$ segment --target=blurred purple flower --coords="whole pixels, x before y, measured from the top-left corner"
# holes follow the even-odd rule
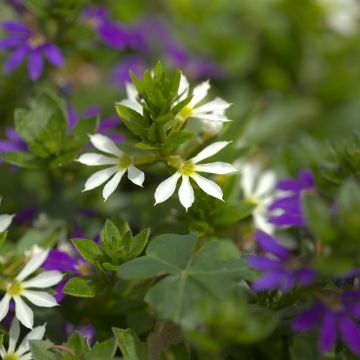
[[[142,77],[143,73],[146,69],[146,65],[142,58],[138,56],[130,56],[121,62],[117,64],[117,65],[112,73],[111,78],[112,82],[120,87],[124,87],[127,82],[131,81],[130,74],[130,70],[138,77]]]
[[[97,132],[103,134],[107,135],[116,142],[123,142],[125,138],[122,134],[113,132],[121,121],[118,116],[112,116],[101,120],[101,121]],[[69,104],[67,107],[68,122],[69,130],[73,129],[79,120],[79,117],[76,112],[73,106]],[[83,112],[82,117],[85,118],[89,118],[93,116],[100,115],[101,111],[99,106],[93,106],[88,108]]]
[[[140,33],[136,31],[132,31],[117,22],[112,21],[109,16],[108,11],[103,7],[95,7],[87,6],[83,11],[82,16],[86,24],[95,29],[99,36],[105,43],[113,48],[118,50],[122,50],[127,47],[134,48],[143,47],[143,40]]]
[[[27,149],[27,145],[20,137],[16,132],[14,128],[10,127],[6,127],[6,135],[7,139],[3,140],[0,140],[0,153],[15,152],[22,151],[26,151]]]
[[[38,208],[36,206],[32,206],[23,209],[17,212],[14,219],[17,224],[22,225],[31,225],[35,218],[38,212]]]
[[[89,344],[92,345],[94,344],[96,335],[96,331],[94,326],[90,324],[86,325],[75,325],[69,322],[65,322],[64,327],[64,331],[66,336],[68,337],[74,333],[75,332],[79,332],[83,337],[87,339]]]
[[[277,199],[269,206],[268,210],[271,212],[280,212],[280,214],[272,216],[268,221],[278,227],[297,226],[304,226],[306,224],[302,208],[302,196],[305,191],[313,190],[315,187],[314,177],[310,170],[302,170],[299,174],[297,179],[291,178],[287,178],[279,181],[276,188],[282,192]]]
[[[0,40],[0,50],[11,50],[12,52],[4,64],[4,71],[7,73],[11,72],[17,68],[23,61],[28,56],[28,71],[30,78],[34,81],[38,80],[42,73],[44,65],[44,55],[51,64],[57,67],[63,66],[64,62],[64,59],[60,49],[58,47],[51,43],[41,34],[33,32],[30,28],[21,23],[13,21],[4,21],[2,25],[4,30],[9,34],[6,38]]]
[[[23,0],[6,0],[6,3],[13,7],[18,13],[21,13],[25,11],[26,9],[23,4]]]
[[[271,290],[279,289],[286,292],[293,288],[298,283],[301,285],[306,286],[310,284],[315,280],[316,274],[314,270],[304,264],[303,260],[298,257],[293,255],[290,251],[269,235],[261,231],[257,231],[255,235],[260,249],[265,252],[265,255],[251,255],[247,257],[247,263],[251,266],[258,270],[265,272],[265,274],[253,284],[252,288],[256,291]]]
[[[341,295],[330,291],[321,295],[321,301],[317,303],[297,316],[294,320],[292,326],[294,331],[300,332],[304,332],[319,324],[320,324],[320,348],[321,352],[329,352],[333,347],[340,335],[342,340],[351,351],[356,355],[360,355],[360,329],[358,323],[360,319],[360,291],[345,291]]]

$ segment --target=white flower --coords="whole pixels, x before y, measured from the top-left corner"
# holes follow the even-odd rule
[[[178,100],[173,104],[176,105],[190,95],[193,96],[191,101],[179,112],[178,116],[182,121],[186,121],[189,118],[195,118],[201,120],[207,132],[215,134],[221,130],[224,122],[230,121],[225,114],[225,110],[231,106],[231,104],[218,97],[211,101],[204,103],[204,100],[207,95],[210,88],[209,81],[206,81],[197,86],[191,91],[189,83],[186,77],[181,73],[181,79],[178,91]],[[126,87],[127,98],[119,102],[119,103],[128,107],[136,111],[141,114],[143,114],[143,108],[137,100],[138,96],[138,92],[134,85],[127,82]]]
[[[218,97],[213,100],[204,103],[204,99],[208,94],[210,87],[209,81],[205,81],[198,85],[191,91],[189,83],[186,77],[182,73],[178,92],[179,100],[175,104],[183,100],[191,94],[192,98],[189,104],[187,105],[180,111],[179,116],[185,120],[189,118],[195,118],[200,119],[203,123],[207,125],[212,122],[219,123],[230,121],[225,114],[225,110],[231,106],[231,104]]]
[[[342,35],[346,36],[351,35],[357,31],[358,25],[358,20],[360,16],[360,5],[357,0],[319,0],[322,5],[324,5],[327,11],[327,21],[330,27]]]
[[[7,230],[7,229],[11,223],[13,218],[16,215],[2,214],[4,215],[0,215],[0,233]],[[0,196],[0,205],[1,203],[2,198]]]
[[[23,299],[23,297],[35,305],[41,307],[53,307],[57,305],[57,303],[54,297],[46,292],[42,291],[32,290],[32,288],[39,289],[44,289],[55,285],[60,282],[62,278],[62,274],[57,271],[44,271],[35,276],[30,279],[27,278],[36,271],[43,264],[47,257],[49,251],[47,250],[33,256],[19,273],[14,280],[8,283],[6,292],[0,303],[0,322],[8,314],[10,301],[12,298],[15,303],[15,314],[18,320],[25,326],[29,328],[33,328],[33,312]]]
[[[241,175],[240,184],[245,200],[255,205],[253,212],[253,218],[256,227],[270,234],[274,232],[274,226],[267,221],[268,217],[267,209],[274,198],[274,192],[276,181],[276,176],[274,172],[270,171],[261,172],[261,169],[255,164],[248,163],[241,165]]]
[[[111,165],[112,166],[96,172],[87,180],[83,191],[91,190],[107,182],[103,189],[103,197],[105,201],[116,189],[119,184],[121,179],[126,172],[128,173],[128,179],[137,185],[142,187],[144,180],[144,173],[134,166],[130,158],[120,150],[110,138],[100,134],[90,135],[90,140],[94,147],[103,152],[112,155],[111,157],[95,153],[86,153],[80,156],[80,158],[76,161],[89,166]]]
[[[194,201],[194,192],[190,182],[190,178],[195,181],[200,188],[209,195],[222,200],[223,194],[221,188],[216,183],[205,178],[198,174],[198,172],[205,172],[215,174],[228,174],[237,171],[231,164],[223,162],[216,162],[204,164],[197,164],[201,161],[217,153],[230,143],[229,142],[224,141],[214,143],[205,148],[197,155],[189,160],[182,162],[176,173],[161,183],[160,183],[155,192],[155,205],[165,201],[175,192],[177,183],[179,178],[182,177],[182,182],[178,193],[180,202],[184,206],[186,210],[191,207]]]
[[[29,341],[34,340],[40,340],[44,337],[45,333],[45,329],[46,325],[39,326],[35,328],[25,336],[20,345],[16,348],[17,343],[19,339],[20,333],[20,326],[18,320],[14,318],[11,325],[9,333],[9,340],[8,349],[6,350],[2,344],[0,347],[0,355],[3,360],[31,360],[32,356],[30,352],[30,346]]]

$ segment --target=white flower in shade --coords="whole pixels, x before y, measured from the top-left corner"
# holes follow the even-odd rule
[[[205,81],[198,85],[191,91],[189,83],[186,77],[182,73],[178,92],[179,98],[175,105],[183,100],[192,94],[191,102],[182,109],[178,115],[185,121],[189,118],[195,118],[201,120],[205,125],[209,126],[209,123],[221,123],[229,121],[224,111],[229,108],[231,104],[218,97],[208,102],[204,102],[210,88],[210,84],[209,81]]]
[[[96,153],[86,153],[80,156],[76,161],[89,166],[93,166],[110,165],[110,167],[104,169],[96,172],[87,180],[83,191],[91,190],[107,182],[103,189],[103,197],[106,201],[110,195],[116,190],[124,174],[127,172],[129,180],[135,184],[142,187],[145,178],[144,173],[134,166],[129,156],[128,156],[120,150],[110,138],[100,134],[90,135],[90,140],[95,148],[105,153],[112,155],[111,157]]]
[[[30,352],[30,346],[29,342],[32,340],[40,340],[44,338],[46,324],[36,327],[26,335],[18,347],[16,348],[20,335],[20,326],[18,320],[14,318],[11,325],[9,333],[9,342],[7,351],[3,345],[0,346],[0,353],[1,359],[6,360],[32,360],[32,355]]]
[[[10,224],[11,224],[12,220],[15,215],[3,214],[4,215],[0,215],[0,232],[6,231]],[[1,203],[2,198],[0,196],[0,205]]]
[[[214,182],[198,174],[198,172],[203,172],[215,174],[228,174],[237,171],[233,165],[223,162],[216,162],[204,164],[199,164],[199,162],[212,156],[217,153],[230,143],[229,142],[224,141],[211,144],[194,157],[186,161],[181,162],[176,173],[161,183],[160,183],[155,192],[155,205],[165,201],[175,192],[177,183],[180,177],[183,179],[178,193],[180,202],[184,206],[186,210],[191,207],[194,201],[194,192],[189,179],[191,179],[196,182],[201,189],[208,194],[222,201],[223,195],[221,188]]]
[[[267,208],[273,200],[276,181],[276,176],[274,172],[270,171],[261,172],[261,169],[256,164],[250,163],[241,165],[241,173],[240,186],[243,192],[244,198],[247,201],[255,205],[252,215],[256,227],[270,234],[274,232],[274,226],[267,221],[268,217]]]
[[[43,289],[51,287],[59,283],[62,278],[62,274],[57,271],[44,271],[29,279],[29,276],[39,269],[46,259],[49,251],[47,250],[33,256],[19,273],[14,280],[8,283],[6,292],[0,303],[0,321],[4,319],[8,312],[11,298],[15,303],[15,314],[18,320],[25,326],[29,328],[33,328],[33,312],[23,299],[24,298],[35,305],[41,307],[53,307],[57,305],[55,298],[47,292],[35,290],[32,289]]]
[[[119,102],[119,103],[128,107],[132,109],[141,114],[143,114],[143,108],[139,102],[137,101],[138,93],[138,92],[135,86],[131,83],[126,82],[126,89],[127,99],[125,99]]]

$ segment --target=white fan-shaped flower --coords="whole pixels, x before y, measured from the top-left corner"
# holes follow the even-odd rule
[[[186,77],[182,73],[178,93],[178,100],[174,102],[174,106],[192,94],[192,100],[180,111],[178,115],[183,122],[189,118],[195,118],[200,119],[203,124],[206,131],[215,134],[221,130],[224,122],[230,121],[225,114],[226,109],[232,105],[219,97],[218,97],[208,102],[204,102],[204,100],[207,95],[210,88],[209,80],[197,85],[191,92],[189,83]],[[127,82],[126,87],[127,98],[119,102],[119,103],[132,109],[141,114],[143,114],[143,109],[139,102],[137,101],[138,93],[134,85]]]
[[[7,229],[11,223],[15,215],[3,214],[1,215],[0,216],[0,233],[7,230]],[[1,203],[2,198],[0,196],[0,205]]]
[[[89,178],[87,180],[83,191],[91,190],[107,182],[103,189],[103,197],[105,201],[115,191],[125,173],[128,172],[128,179],[137,185],[142,187],[145,178],[144,173],[134,166],[129,156],[128,156],[120,150],[110,138],[100,134],[90,135],[90,140],[95,148],[107,154],[113,155],[111,157],[96,153],[86,153],[80,156],[77,161],[85,165],[92,166],[110,165],[110,167],[97,171]]]
[[[194,201],[194,192],[190,180],[191,179],[196,182],[199,187],[205,192],[210,195],[221,200],[223,197],[222,189],[214,182],[198,174],[198,172],[202,172],[216,174],[228,174],[237,171],[233,165],[223,162],[216,162],[204,164],[199,164],[199,162],[216,154],[230,143],[226,141],[222,141],[211,144],[194,157],[186,161],[183,161],[179,167],[177,172],[170,177],[159,184],[155,192],[155,205],[165,201],[175,192],[177,183],[180,177],[183,179],[178,193],[180,202],[184,206],[186,210],[191,207]]]
[[[241,166],[241,173],[240,186],[243,192],[244,197],[246,201],[253,203],[255,207],[252,214],[254,221],[256,227],[270,234],[274,232],[274,226],[267,221],[268,217],[267,208],[273,200],[276,181],[276,176],[274,172],[270,171],[261,172],[260,168],[257,164],[251,163],[246,163]]]
[[[40,340],[44,338],[45,332],[46,324],[36,327],[26,335],[17,348],[17,345],[20,334],[20,326],[18,321],[15,317],[11,324],[9,335],[9,342],[7,351],[3,345],[0,346],[0,353],[1,359],[6,360],[31,360],[32,356],[30,352],[30,346],[29,341],[34,340]]]
[[[4,319],[8,312],[11,298],[15,303],[15,314],[18,320],[25,326],[29,328],[33,328],[33,312],[23,299],[24,298],[35,305],[41,307],[53,307],[57,305],[57,303],[54,297],[45,291],[32,290],[35,289],[45,289],[53,286],[59,283],[62,278],[62,274],[58,271],[44,271],[29,279],[29,276],[39,269],[46,259],[49,251],[45,250],[31,258],[29,261],[14,279],[8,283],[6,292],[0,303],[0,321]]]

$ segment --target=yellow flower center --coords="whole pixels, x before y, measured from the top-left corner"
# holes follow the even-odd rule
[[[127,155],[123,155],[119,160],[118,165],[119,169],[122,170],[127,169],[131,164],[132,163],[130,159]]]
[[[189,176],[190,176],[195,174],[195,167],[194,163],[190,160],[186,160],[183,165],[179,170],[179,171],[182,175]]]
[[[5,360],[19,360],[19,357],[15,354],[7,354],[9,355],[4,355],[6,356],[2,359]]]
[[[20,283],[16,281],[15,281],[9,285],[7,292],[11,295],[13,296],[17,296],[20,295],[22,291],[22,287]]]
[[[36,48],[42,45],[46,42],[46,40],[43,35],[39,34],[36,34],[29,39],[29,43],[30,47],[35,48]]]
[[[180,116],[185,120],[191,116],[193,112],[193,108],[189,105],[186,105],[179,113]]]
[[[84,276],[88,276],[92,275],[92,268],[89,264],[83,263],[82,263],[78,265],[78,270],[80,274]]]

